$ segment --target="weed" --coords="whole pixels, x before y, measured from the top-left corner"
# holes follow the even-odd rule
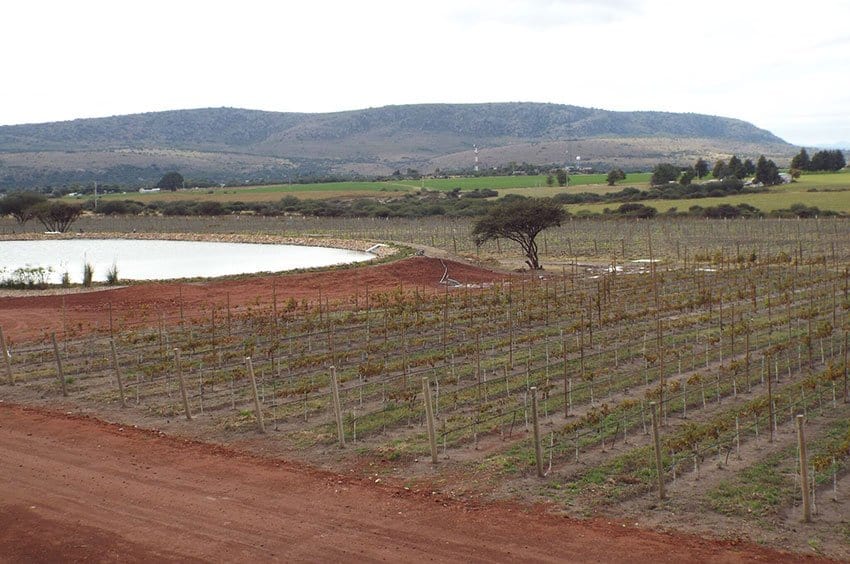
[[[118,270],[117,265],[114,261],[107,271],[106,276],[106,280],[108,285],[115,285],[118,281]]]
[[[91,287],[93,279],[93,273],[94,269],[92,264],[88,262],[84,262],[83,269],[83,283],[84,287]]]

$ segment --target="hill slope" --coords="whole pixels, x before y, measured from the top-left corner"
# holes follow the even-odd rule
[[[480,159],[483,167],[509,162],[560,163],[575,156],[598,166],[647,167],[661,160],[692,162],[698,155],[709,158],[734,153],[746,156],[765,154],[783,161],[795,152],[793,147],[771,133],[739,120],[705,115],[652,112],[617,112],[564,105],[529,103],[496,103],[488,104],[436,104],[395,106],[322,114],[286,113],[226,108],[171,111],[59,122],[0,127],[0,187],[93,180],[142,184],[157,180],[164,170],[177,169],[189,177],[226,181],[266,178],[273,181],[305,174],[387,174],[398,168],[455,168],[471,166],[473,144],[481,147]]]

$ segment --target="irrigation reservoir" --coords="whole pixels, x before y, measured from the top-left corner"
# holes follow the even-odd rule
[[[108,272],[114,265],[121,280],[159,280],[181,278],[211,277],[262,272],[273,272],[320,267],[366,261],[375,257],[372,253],[325,247],[292,245],[159,240],[119,239],[59,239],[28,241],[0,241],[0,275],[8,275],[20,268],[40,268],[49,269],[46,282],[60,283],[63,273],[68,272],[71,282],[82,283],[84,264],[92,264],[95,281],[105,280]]]

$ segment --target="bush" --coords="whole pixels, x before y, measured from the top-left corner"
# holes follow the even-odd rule
[[[145,207],[142,203],[130,200],[107,200],[100,202],[96,211],[99,213],[106,215],[140,215],[145,209]]]
[[[624,216],[635,218],[651,218],[658,214],[655,208],[647,206],[643,204],[635,203],[627,203],[620,206],[613,213]]]
[[[228,210],[219,201],[202,201],[195,205],[195,214],[203,216],[218,216],[227,214]]]

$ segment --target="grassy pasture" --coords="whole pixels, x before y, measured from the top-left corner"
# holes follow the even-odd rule
[[[796,182],[771,188],[770,192],[754,194],[746,194],[713,198],[704,198],[673,200],[647,200],[639,203],[656,208],[661,214],[672,208],[683,211],[694,205],[705,207],[727,204],[735,205],[745,203],[766,212],[789,208],[792,204],[801,203],[810,206],[815,206],[821,209],[842,212],[850,212],[850,171],[840,173],[821,173],[804,175]],[[605,208],[616,209],[620,203],[602,203],[600,204],[578,204],[566,206],[572,214],[583,211],[601,213]],[[600,193],[612,190],[606,186],[600,186]],[[628,181],[622,186],[633,186]],[[645,188],[645,186],[634,185],[638,188]]]
[[[498,190],[501,195],[512,193],[527,195],[553,195],[560,192],[565,188],[546,186],[546,175],[531,176],[502,176],[388,181],[377,182],[357,181],[305,184],[283,184],[243,187],[229,187],[221,189],[193,189],[170,192],[141,193],[135,192],[102,195],[101,199],[131,199],[143,202],[157,201],[210,200],[225,202],[234,201],[254,202],[263,201],[276,201],[285,196],[290,195],[303,199],[317,199],[396,196],[423,188],[446,191],[454,189],[469,190],[488,188]],[[570,177],[570,187],[582,186],[590,190],[611,190],[605,183],[605,174],[575,175]],[[649,173],[630,174],[628,180],[642,185],[649,181]]]
[[[565,191],[607,193],[629,187],[648,189],[650,173],[630,173],[626,180],[613,187],[607,186],[604,174],[577,175],[570,176],[570,187],[546,186],[546,176],[510,176],[409,180],[375,182],[347,182],[304,184],[285,184],[217,189],[182,190],[175,192],[107,194],[100,197],[104,200],[117,199],[130,199],[142,202],[187,200],[231,202],[235,201],[252,202],[276,201],[289,195],[302,199],[318,199],[376,197],[395,197],[424,188],[432,190],[450,190],[456,188],[467,190],[490,188],[499,191],[500,196],[515,194],[527,196],[553,196]],[[795,183],[772,188],[769,193],[682,200],[648,200],[640,203],[654,207],[661,213],[673,208],[683,211],[693,205],[708,206],[747,203],[765,211],[787,208],[797,202],[827,210],[850,212],[850,172],[805,174]],[[567,206],[570,212],[601,212],[607,207],[612,209],[618,207],[617,203],[579,204]]]

